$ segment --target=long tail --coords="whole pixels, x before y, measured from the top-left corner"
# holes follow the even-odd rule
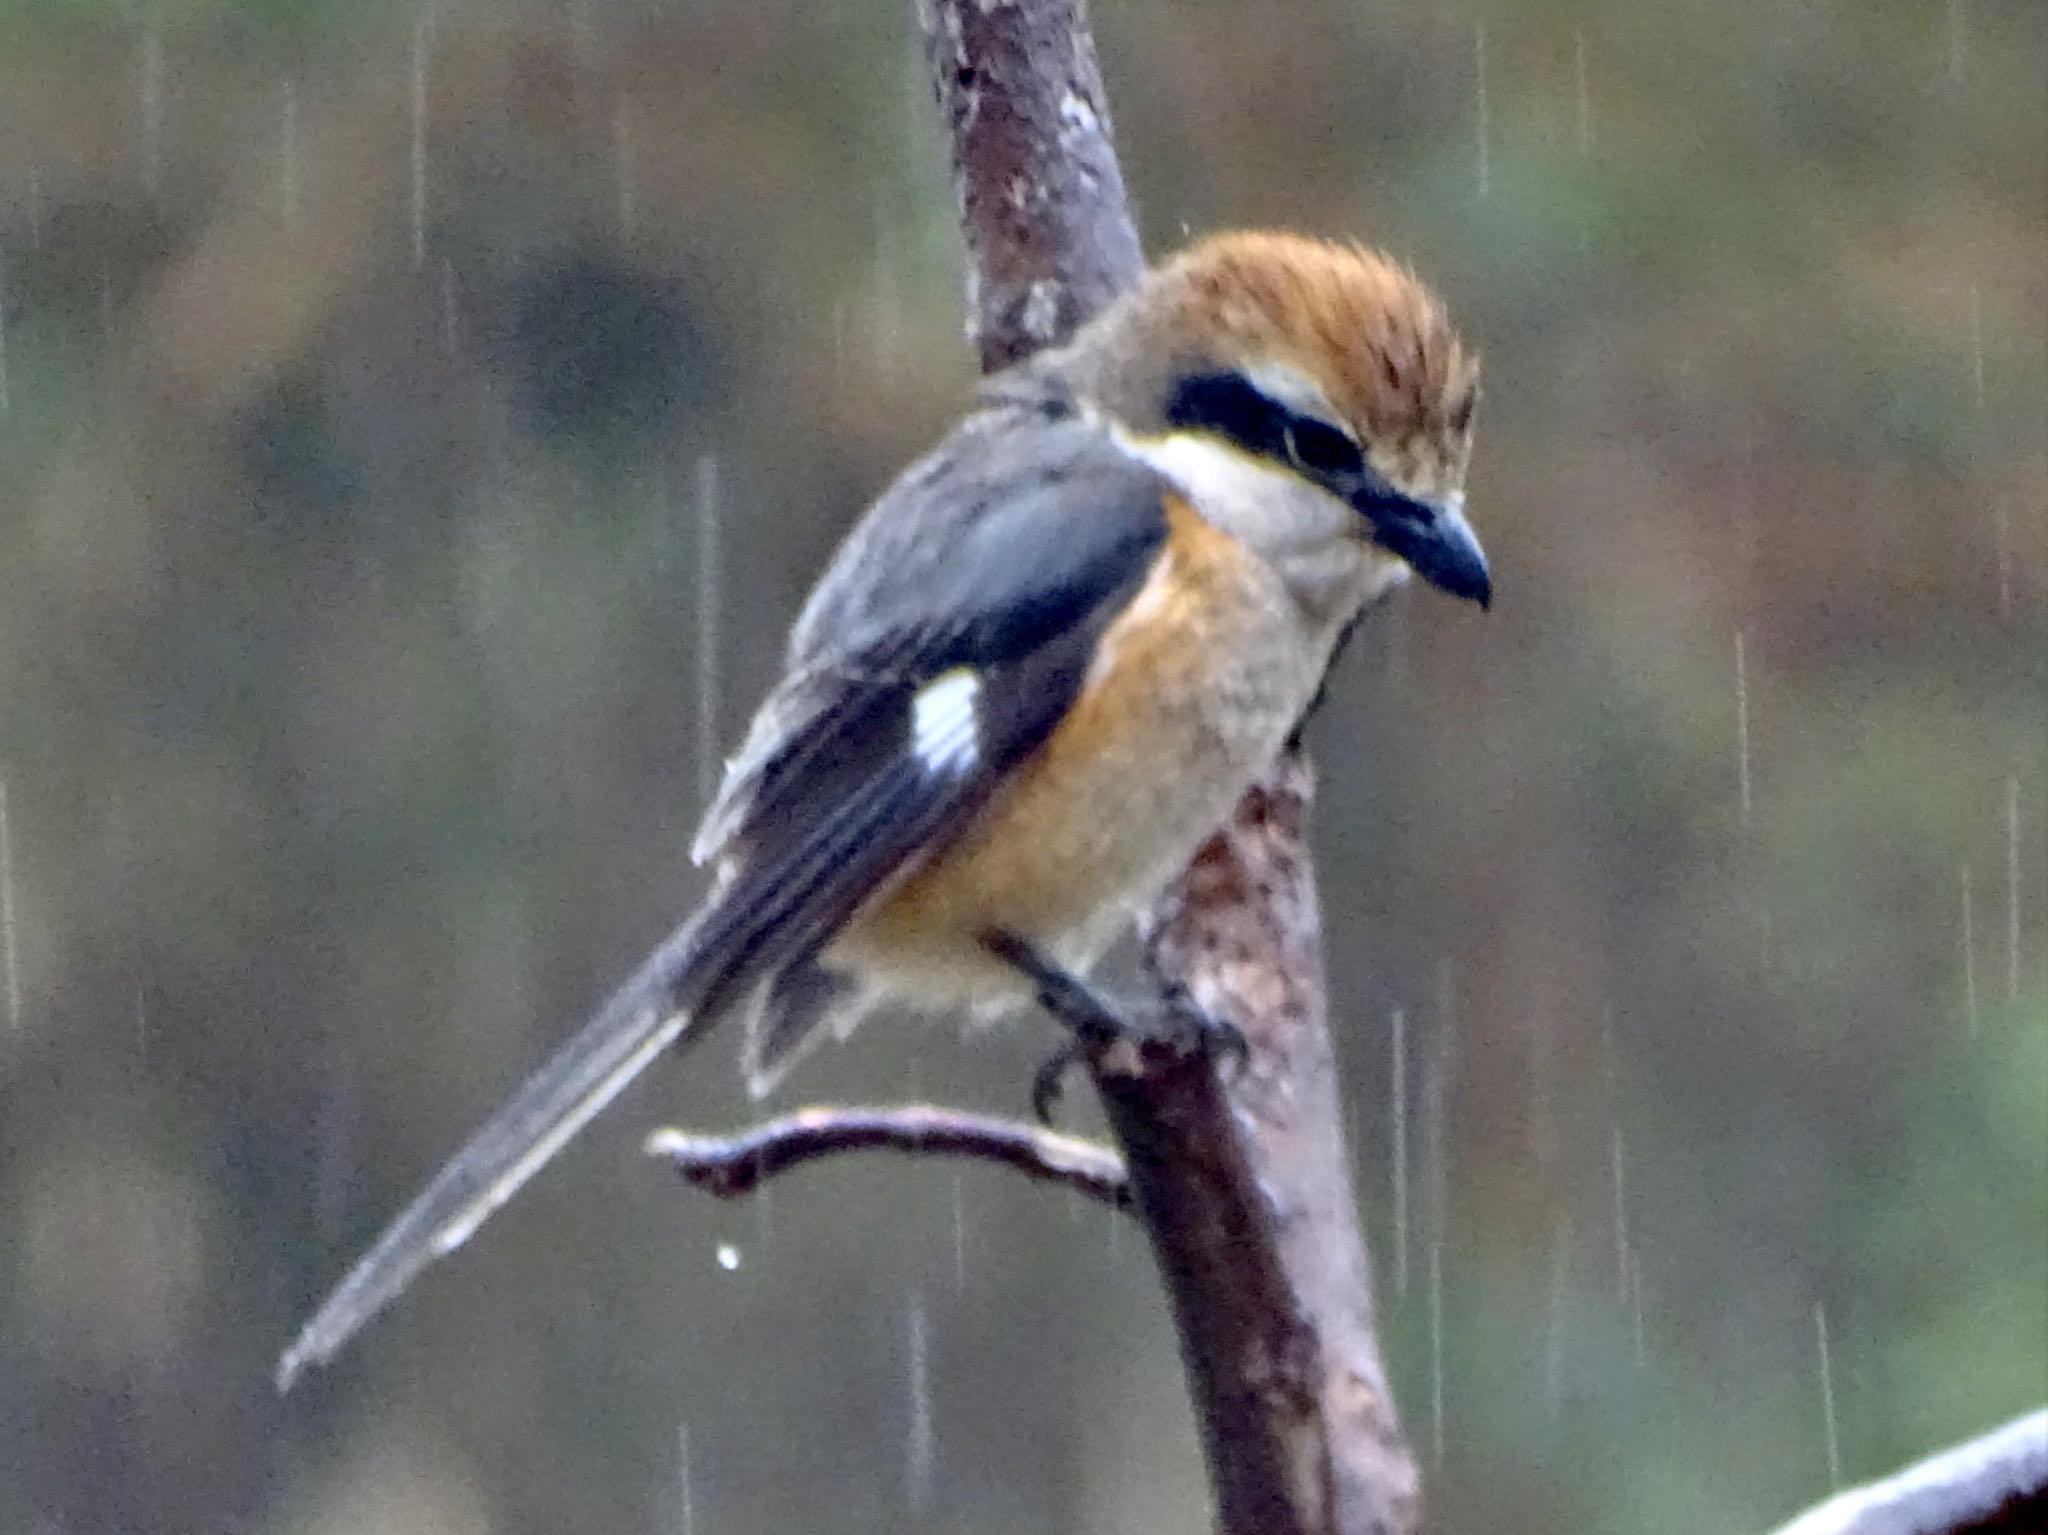
[[[883,689],[828,734],[809,740],[780,803],[810,806],[773,835],[754,827],[744,858],[721,859],[718,883],[696,918],[670,937],[593,1019],[500,1108],[397,1218],[308,1322],[276,1366],[276,1385],[286,1391],[305,1366],[329,1359],[434,1260],[453,1251],[664,1050],[686,1033],[710,1024],[737,997],[810,955],[900,865],[971,810],[977,798],[957,791],[934,797],[925,764],[893,746],[872,763],[860,757],[866,735],[895,742],[905,721],[887,715],[898,734],[881,731],[876,710],[907,708],[908,693]],[[829,788],[830,814],[822,813],[804,788],[808,772]]]
[[[694,924],[673,935],[574,1037],[565,1044],[487,1121],[398,1216],[319,1308],[280,1359],[274,1376],[280,1392],[288,1391],[303,1368],[327,1361],[405,1289],[431,1262],[455,1250],[712,1004],[700,980],[706,966]]]

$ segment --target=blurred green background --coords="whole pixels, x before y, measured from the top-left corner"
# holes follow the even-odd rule
[[[1205,1500],[1170,1330],[1136,1229],[991,1169],[849,1160],[728,1207],[676,1188],[635,1149],[656,1123],[724,1127],[750,1115],[722,1042],[662,1071],[341,1361],[280,1402],[268,1370],[296,1323],[405,1195],[693,899],[686,847],[706,778],[774,669],[780,633],[839,532],[972,387],[944,160],[906,2],[315,4],[294,0],[5,0],[0,27],[0,1531],[12,1532],[1159,1532],[1205,1528]],[[1400,1401],[1425,1463],[1434,1532],[1742,1532],[2048,1397],[2048,18],[2038,0],[1121,3],[1098,18],[1127,174],[1155,249],[1214,227],[1267,221],[1383,242],[1433,278],[1486,358],[1472,509],[1499,578],[1491,615],[1413,591],[1367,626],[1315,727],[1332,960],[1359,1181]],[[1050,1025],[979,1036],[891,1020],[805,1070],[795,1095],[1020,1104]]]

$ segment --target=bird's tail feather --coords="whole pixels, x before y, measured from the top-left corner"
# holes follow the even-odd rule
[[[397,1218],[314,1315],[276,1366],[277,1387],[286,1391],[305,1366],[329,1359],[434,1260],[454,1250],[671,1043],[710,1024],[735,1001],[814,951],[909,853],[926,844],[938,823],[913,815],[927,791],[921,764],[891,755],[863,781],[839,788],[837,813],[729,864],[699,917],[670,937],[594,1018],[499,1109]],[[874,836],[876,826],[891,826],[895,840]],[[813,1009],[802,1014],[807,1027],[822,1015]]]
[[[455,1250],[604,1107],[705,1012],[702,955],[694,929],[686,928],[663,945],[597,1014],[500,1107],[398,1216],[319,1308],[280,1359],[274,1374],[279,1391],[287,1391],[304,1367],[328,1360],[435,1260]]]

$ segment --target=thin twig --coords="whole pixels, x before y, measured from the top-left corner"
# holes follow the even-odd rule
[[[728,1136],[700,1135],[676,1129],[656,1130],[645,1142],[646,1153],[667,1161],[686,1181],[723,1199],[748,1195],[766,1181],[803,1164],[848,1152],[886,1150],[912,1155],[960,1157],[1003,1164],[1033,1179],[1055,1183],[1113,1207],[1129,1209],[1132,1199],[1123,1160],[1107,1146],[1012,1119],[974,1114],[934,1105],[918,1104],[876,1108],[836,1106],[806,1108]]]

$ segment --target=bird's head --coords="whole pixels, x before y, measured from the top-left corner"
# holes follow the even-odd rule
[[[1286,234],[1243,231],[1203,240],[1150,273],[1142,284],[1077,336],[1058,365],[1076,392],[1136,448],[1201,499],[1202,482],[1247,485],[1253,473],[1283,494],[1262,497],[1264,508],[1293,507],[1300,520],[1366,543],[1378,560],[1401,564],[1448,593],[1486,605],[1492,595],[1487,564],[1462,510],[1477,390],[1477,361],[1461,344],[1437,298],[1407,269],[1371,250]],[[1288,530],[1253,529],[1285,538]]]

